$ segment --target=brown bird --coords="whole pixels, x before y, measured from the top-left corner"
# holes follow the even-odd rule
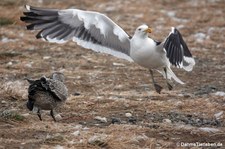
[[[41,110],[50,110],[50,114],[54,120],[55,121],[56,121],[55,116],[56,112],[55,110],[66,101],[68,95],[68,91],[66,86],[64,84],[64,79],[65,79],[63,74],[59,72],[54,72],[50,78],[47,78],[44,76],[39,79],[36,80],[26,79],[29,83],[30,84],[28,90],[28,98],[27,107],[30,111],[34,111],[37,110],[37,114],[40,120],[42,120],[41,115]]]

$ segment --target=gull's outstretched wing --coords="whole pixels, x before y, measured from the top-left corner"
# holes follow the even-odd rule
[[[192,70],[194,65],[195,65],[195,61],[192,57],[192,55],[183,39],[181,34],[180,33],[176,28],[172,27],[172,29],[170,33],[163,43],[162,43],[164,48],[166,52],[166,56],[167,56],[171,64],[177,67],[185,69],[186,71],[190,71]]]
[[[38,38],[42,38],[45,40],[50,42],[63,43],[71,39],[81,46],[85,48],[91,49],[97,52],[107,53],[108,54],[131,61],[130,54],[130,42],[129,35],[120,27],[109,18],[103,14],[97,12],[89,11],[85,11],[77,9],[63,9],[65,10],[50,9],[34,7],[26,5],[27,12],[23,12],[25,16],[21,17],[21,20],[29,24],[27,27],[28,30],[40,30],[36,37]]]

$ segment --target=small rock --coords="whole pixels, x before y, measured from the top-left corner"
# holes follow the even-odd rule
[[[184,103],[180,101],[179,101],[175,103],[175,106],[181,109],[182,109],[182,108],[184,105]]]
[[[117,85],[113,88],[116,89],[123,89],[124,87],[124,85]]]
[[[79,136],[80,135],[80,131],[78,130],[72,133],[74,136]]]
[[[103,99],[103,97],[101,96],[97,96],[97,99]]]
[[[170,123],[173,122],[169,119],[163,119],[163,122],[166,123]]]
[[[223,111],[221,111],[215,114],[214,115],[217,120],[222,118],[223,116]]]
[[[129,117],[128,122],[134,124],[136,124],[137,120],[135,117]]]
[[[124,64],[120,63],[115,63],[114,61],[113,65],[116,66],[126,66]]]
[[[88,143],[92,145],[96,145],[102,147],[106,146],[107,144],[107,140],[106,142],[107,135],[103,134],[97,134],[99,135],[95,135],[88,139]]]
[[[219,129],[207,127],[203,127],[199,128],[199,130],[210,133],[215,133],[221,131]]]
[[[76,92],[72,95],[76,96],[80,96],[81,94],[77,92]]]
[[[10,42],[14,42],[18,40],[19,39],[10,39],[6,37],[3,37],[1,40],[1,42],[6,43]]]
[[[1,101],[2,104],[6,104],[7,102],[4,100]]]
[[[107,118],[105,117],[96,116],[94,119],[99,121],[103,123],[107,123]]]
[[[139,141],[146,140],[149,138],[144,134],[142,135],[140,135],[135,138]]]
[[[44,56],[43,59],[46,60],[51,58],[51,56]]]
[[[13,63],[11,61],[6,64],[8,66],[14,65],[13,64]]]
[[[28,113],[24,113],[26,114],[21,114],[22,116],[27,117],[31,114]]]
[[[25,67],[32,68],[32,63],[28,63],[24,65],[27,66]]]
[[[225,92],[219,91],[215,93],[216,96],[220,96],[223,97],[224,96],[225,98]]]
[[[211,121],[210,125],[214,126],[218,126],[216,127],[221,126],[221,121],[220,121],[216,119],[215,119]]]
[[[188,93],[184,93],[183,96],[183,97],[188,98],[192,97],[193,95]]]
[[[203,42],[206,38],[206,34],[204,33],[196,33],[194,36],[197,42]]]
[[[64,147],[59,145],[57,145],[57,147],[56,145],[54,149],[64,149]]]
[[[149,139],[144,133],[143,135],[139,135],[134,137],[132,140],[132,141],[137,143],[145,141]]]
[[[85,127],[84,126],[83,130],[86,131],[90,129],[91,128]]]
[[[32,47],[27,50],[31,50],[30,51],[36,50],[36,49],[33,45]]]
[[[38,0],[38,3],[43,3],[43,0]]]
[[[198,96],[200,95],[204,95],[206,94],[209,95],[207,94],[212,93],[216,91],[217,89],[215,86],[211,85],[206,85],[204,86],[199,88],[194,94]]]
[[[83,126],[79,124],[74,127],[76,129],[81,129],[82,127]]]
[[[62,120],[62,118],[60,114],[56,114],[55,117],[57,121]]]
[[[109,6],[105,8],[105,11],[108,12],[116,11],[118,8],[118,7],[113,6]]]
[[[115,118],[113,117],[111,121],[112,124],[118,123],[119,125],[121,122],[122,121],[118,118]]]
[[[168,11],[167,14],[169,17],[175,17],[176,16],[176,12],[174,11]]]
[[[125,116],[128,117],[132,117],[132,114],[130,113],[125,113]]]

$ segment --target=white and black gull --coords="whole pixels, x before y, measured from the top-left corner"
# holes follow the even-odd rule
[[[148,34],[153,30],[146,25],[140,25],[135,31],[132,37],[127,34],[122,28],[105,15],[101,13],[93,11],[87,11],[76,9],[65,9],[61,10],[57,9],[42,8],[25,5],[26,10],[21,18],[22,21],[28,23],[27,28],[29,30],[40,30],[36,37],[41,38],[49,42],[62,43],[72,40],[82,47],[103,53],[109,54],[138,64],[148,69],[149,69],[155,89],[159,94],[163,88],[154,81],[153,71],[155,70],[161,73],[165,78],[169,91],[173,87],[169,84],[168,79],[172,79],[181,84],[184,84],[173,72],[170,67],[173,65],[178,68],[182,68],[187,71],[192,71],[195,61],[184,40],[183,39],[181,33],[176,28],[172,27],[171,31],[163,42],[157,42],[149,37]]]

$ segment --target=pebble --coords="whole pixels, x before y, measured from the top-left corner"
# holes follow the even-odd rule
[[[149,139],[144,133],[143,135],[139,135],[134,137],[132,140],[132,141],[137,143],[148,140]]]
[[[132,117],[132,114],[130,113],[125,113],[125,116],[128,117]]]
[[[13,64],[13,63],[11,61],[6,64],[8,66],[14,65]]]
[[[22,116],[27,117],[31,114],[28,113],[23,113],[25,114],[21,114]]]
[[[80,96],[81,94],[78,92],[76,92],[72,95],[76,96]]]
[[[136,124],[137,120],[135,117],[129,117],[128,120],[129,123]]]
[[[72,133],[74,136],[79,136],[80,135],[80,131],[78,130]]]
[[[224,96],[225,98],[225,92],[219,91],[215,93],[216,96],[220,96],[223,97]]]
[[[122,121],[118,118],[115,118],[113,117],[111,121],[112,124],[117,124],[115,123],[120,124],[121,122]]]
[[[184,103],[180,101],[179,101],[175,103],[175,106],[179,107],[177,108],[182,108],[184,105]]]
[[[96,116],[94,119],[99,121],[103,123],[107,123],[107,118],[105,117]]]
[[[57,121],[62,120],[62,118],[60,114],[57,114],[55,117]]]
[[[115,63],[114,61],[113,65],[116,66],[126,66],[124,64],[120,63]]]
[[[32,63],[28,63],[24,65],[27,66],[25,67],[32,68]]]
[[[10,39],[6,37],[3,36],[1,40],[2,43],[14,42],[18,40],[19,39]]]
[[[86,131],[90,129],[91,128],[85,127],[84,126],[83,130]]]
[[[197,42],[203,42],[206,38],[207,37],[205,33],[203,33],[199,32],[201,33],[196,33],[194,36]]]
[[[52,57],[50,56],[44,56],[43,59],[46,60],[50,59]]]
[[[54,149],[64,149],[64,147],[59,145],[57,145],[57,147],[56,145]]]
[[[167,14],[168,16],[173,18],[174,17],[176,16],[176,12],[174,11],[168,11]]]
[[[2,104],[6,104],[7,102],[4,100],[1,101]]]
[[[217,120],[222,118],[223,116],[223,111],[221,111],[215,114],[214,115]]]
[[[170,123],[173,122],[169,119],[163,119],[163,122],[166,123]]]
[[[221,131],[219,129],[215,128],[206,127],[202,127],[200,128],[199,129],[199,130],[210,133],[215,133]]]
[[[79,124],[74,127],[76,129],[81,129],[82,127],[83,126]]]
[[[106,141],[107,135],[103,134],[97,134],[99,135],[95,135],[89,138],[88,141],[89,144],[101,146],[106,146],[104,145],[108,142]]]
[[[28,49],[28,50],[32,51],[37,49],[33,46]]]

